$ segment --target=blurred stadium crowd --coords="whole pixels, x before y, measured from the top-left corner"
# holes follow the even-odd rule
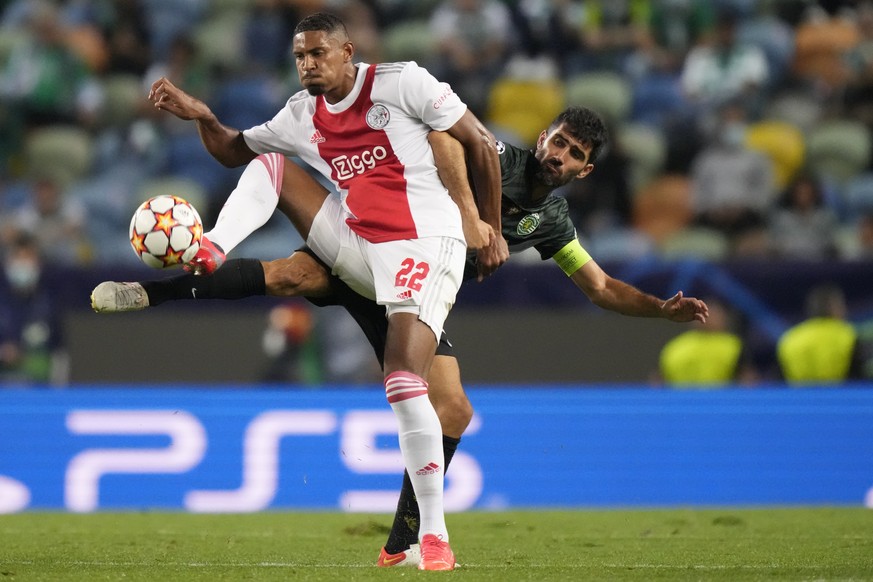
[[[873,258],[873,2],[826,0],[0,0],[0,243],[7,250],[22,244],[20,233],[30,233],[48,262],[79,266],[135,263],[126,241],[131,212],[147,197],[167,192],[185,196],[199,209],[208,229],[241,171],[222,168],[204,151],[194,126],[152,109],[145,100],[150,83],[162,74],[208,103],[224,123],[244,129],[270,118],[299,86],[289,50],[292,29],[301,16],[321,9],[339,13],[347,23],[361,61],[416,60],[452,86],[500,139],[529,146],[563,107],[578,103],[598,111],[611,126],[612,143],[589,177],[563,188],[584,246],[600,261],[690,257],[719,261],[748,257],[811,260],[852,260]],[[277,217],[235,252],[236,256],[283,257],[300,242],[287,221]]]

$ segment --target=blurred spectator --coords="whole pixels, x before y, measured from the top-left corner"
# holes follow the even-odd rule
[[[437,6],[430,19],[430,27],[436,41],[439,58],[433,63],[432,72],[440,80],[449,83],[477,116],[483,118],[490,87],[500,74],[513,45],[513,30],[510,12],[500,0],[442,0]]]
[[[0,73],[0,97],[4,103],[23,124],[23,129],[50,124],[67,123],[77,123],[89,126],[93,124],[103,100],[102,91],[82,57],[77,53],[54,5],[47,2],[34,2],[26,17],[26,33],[12,48],[8,59]],[[4,133],[13,128],[3,127]]]
[[[749,149],[744,145],[746,124],[743,108],[732,103],[721,108],[719,126],[711,133],[710,141],[694,159],[691,171],[693,205],[696,222],[700,225],[718,230],[732,238],[735,251],[740,254],[758,254],[766,250],[766,217],[774,198],[774,181],[772,164],[769,158],[762,153]]]
[[[778,15],[778,2],[757,0],[752,3],[754,7],[744,19],[738,30],[738,37],[741,44],[748,44],[760,47],[766,58],[768,66],[768,82],[771,90],[779,87],[781,83],[785,81],[790,69],[792,60],[794,56],[794,29]]]
[[[749,118],[754,120],[763,105],[764,89],[769,79],[769,72],[765,53],[757,46],[739,42],[737,36],[739,22],[737,12],[728,8],[721,8],[712,38],[700,41],[688,54],[681,75],[682,86],[687,96],[698,107],[698,114],[705,123],[709,114],[725,103],[731,101],[742,104]]]
[[[303,300],[287,301],[269,311],[268,324],[263,337],[264,351],[270,359],[269,365],[261,379],[267,382],[305,384],[310,385],[319,383],[322,378],[319,359],[318,346],[313,335],[314,323],[312,308]]]
[[[68,376],[68,366],[62,340],[61,316],[55,303],[55,296],[44,276],[43,264],[37,240],[27,234],[17,234],[7,246],[3,264],[2,295],[5,299],[0,305],[0,379],[4,383],[43,384],[64,385]]]
[[[165,76],[176,84],[185,88],[187,92],[200,99],[208,99],[208,94],[211,87],[211,77],[209,72],[198,58],[197,48],[191,37],[183,34],[172,39],[169,46],[165,57],[153,60],[143,76],[143,88],[147,96],[152,83],[160,77]],[[154,116],[163,120],[166,116]]]
[[[705,301],[710,311],[706,324],[692,322],[693,329],[680,334],[668,342],[663,348],[660,355],[660,375],[665,383],[677,388],[715,388],[731,383],[753,384],[759,378],[751,362],[751,358],[738,331],[737,317],[726,304],[717,298],[707,298]]]
[[[873,128],[873,2],[866,1],[859,4],[857,10],[857,23],[860,36],[859,42],[850,50],[847,56],[847,63],[849,70],[849,78],[844,97],[845,110],[848,115],[865,123],[869,127]]]
[[[716,14],[714,3],[708,0],[670,0],[666,1],[650,1],[648,38],[641,51],[635,57],[631,71],[637,76],[654,73],[678,73],[682,67],[688,52],[692,47],[702,43],[711,36],[714,27]]]
[[[863,259],[873,259],[873,214],[868,213],[861,216],[858,222],[857,229],[858,251],[856,258]]]
[[[648,43],[649,9],[649,2],[636,0],[582,0],[581,5],[581,17],[576,27],[578,50],[571,51],[565,55],[566,65],[565,69],[568,74],[598,70],[612,70],[622,72],[626,70],[628,58]]]
[[[109,54],[109,60],[106,73],[119,73],[143,76],[151,62],[150,34],[146,24],[146,15],[142,2],[138,0],[116,0],[108,4],[106,18],[101,24]]]
[[[91,71],[97,73],[105,69],[109,56],[107,47],[100,30],[99,15],[103,10],[103,3],[107,0],[78,0],[74,2],[60,2],[56,0],[13,0],[3,13],[2,27],[7,28],[25,29],[33,18],[48,10],[54,13],[62,35],[64,44],[77,54]]]
[[[813,4],[807,9],[804,19],[795,30],[795,54],[792,66],[793,74],[814,88],[821,99],[828,99],[841,91],[849,81],[850,73],[848,56],[860,41],[857,19],[853,10],[846,8],[839,9],[836,14],[831,14],[819,5]]]
[[[28,201],[3,221],[3,234],[7,239],[16,237],[20,232],[29,233],[37,243],[43,256],[51,262],[69,265],[81,264],[89,261],[92,251],[87,234],[85,222],[86,215],[84,205],[77,199],[65,196],[58,183],[49,179],[40,179],[33,184]]]
[[[864,359],[856,330],[846,321],[847,309],[844,293],[838,286],[826,284],[813,288],[806,297],[806,320],[792,327],[783,334],[777,345],[777,359],[785,380],[794,385],[809,383],[837,383],[862,377]]]
[[[690,225],[693,218],[692,186],[687,176],[680,174],[663,174],[650,182],[634,194],[632,201],[632,214],[633,224],[636,229],[645,234],[658,244],[662,244]]]
[[[821,182],[811,175],[805,174],[797,178],[782,195],[776,208],[770,216],[769,230],[772,247],[778,256],[793,259],[818,260],[834,257],[836,250],[835,234],[838,226],[838,218],[835,212],[825,205]]]
[[[382,372],[370,346],[352,317],[344,310],[335,306],[321,307],[316,311],[311,304],[301,299],[293,299],[270,310],[263,338],[263,347],[270,361],[261,379],[266,382],[290,383],[306,385],[315,385],[324,383],[358,385],[380,384]]]
[[[202,21],[210,4],[207,0],[142,0],[146,19],[145,21],[151,41],[152,56],[155,60],[162,61],[167,59],[173,42],[178,37],[191,35]]]
[[[327,306],[318,309],[317,333],[320,341],[325,381],[331,383],[358,385],[377,385],[381,382],[382,370],[372,348],[362,333],[361,329],[347,311],[336,306]]]
[[[572,59],[583,50],[580,32],[585,19],[585,10],[583,4],[577,0],[521,0],[514,7],[514,21],[524,53],[529,57],[539,57],[546,56],[559,67],[564,76],[570,76],[573,72]]]
[[[282,0],[255,0],[248,14],[244,30],[244,42],[246,63],[257,69],[277,70],[281,67],[290,65],[289,54],[294,28],[301,15],[297,6]]]

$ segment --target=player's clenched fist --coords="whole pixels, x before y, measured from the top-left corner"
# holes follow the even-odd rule
[[[490,244],[478,250],[477,254],[478,276],[477,278],[480,282],[497,270],[503,264],[507,261],[510,255],[506,239],[502,236],[495,236]]]
[[[465,238],[468,249],[477,250],[485,247],[493,243],[495,236],[493,228],[487,223],[478,218],[477,220],[469,224],[465,222],[463,225]]]

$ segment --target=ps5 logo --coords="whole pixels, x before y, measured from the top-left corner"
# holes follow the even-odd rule
[[[354,475],[403,474],[403,463],[400,449],[380,447],[377,442],[397,433],[396,420],[392,411],[353,410],[341,415],[329,410],[278,410],[266,410],[249,420],[242,436],[241,478],[233,480],[241,484],[233,489],[192,489],[184,492],[183,505],[190,512],[253,512],[270,508],[279,490],[281,467],[281,443],[288,438],[338,438],[337,455],[346,470]],[[181,410],[73,410],[66,417],[67,430],[76,436],[155,437],[168,440],[168,445],[155,447],[100,447],[81,450],[70,459],[65,473],[64,502],[66,509],[77,512],[91,512],[100,509],[101,480],[110,475],[181,474],[189,473],[208,460],[206,450],[223,457],[229,453],[210,446],[208,432],[197,416]],[[461,511],[472,507],[480,497],[483,487],[482,469],[474,457],[459,450],[453,457],[452,470],[447,473],[444,503],[447,511]],[[349,512],[393,512],[397,501],[397,490],[350,489],[338,492],[337,508]],[[25,489],[17,486],[17,502],[6,511],[24,510],[30,500]],[[476,433],[480,425],[477,416],[465,434]],[[10,483],[0,481],[0,490],[13,490]],[[136,499],[129,502],[136,507]]]

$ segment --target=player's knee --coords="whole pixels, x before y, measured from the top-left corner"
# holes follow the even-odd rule
[[[439,402],[435,403],[435,409],[439,418],[444,433],[450,436],[459,437],[466,429],[472,419],[474,411],[472,405],[466,396],[462,391],[443,398]]]
[[[282,259],[270,262],[265,265],[265,281],[268,295],[281,297],[314,296],[323,295],[329,291],[329,276],[323,267],[314,261],[300,261],[292,258]]]

